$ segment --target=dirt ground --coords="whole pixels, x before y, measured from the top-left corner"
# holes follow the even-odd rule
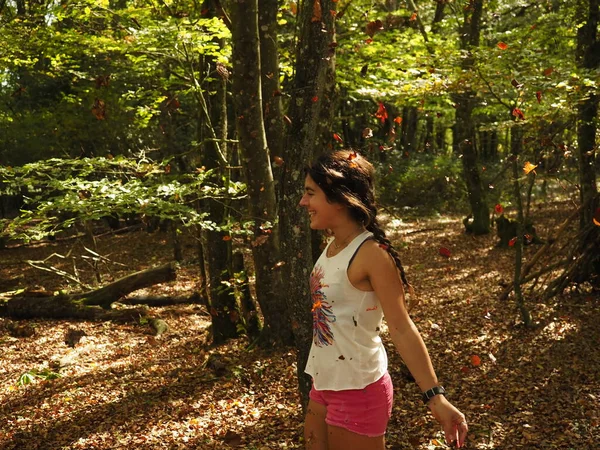
[[[302,413],[296,389],[294,349],[267,350],[249,346],[245,337],[215,348],[210,345],[210,316],[202,304],[150,308],[152,315],[166,319],[170,330],[156,339],[147,325],[45,320],[28,321],[35,331],[32,337],[12,337],[8,332],[10,321],[0,318],[0,449],[219,449],[233,447],[249,449],[301,449]],[[534,290],[524,289],[526,303],[537,326],[524,328],[513,297],[499,301],[499,294],[512,278],[515,249],[495,248],[497,237],[464,235],[461,217],[443,216],[423,219],[388,218],[388,232],[400,250],[408,276],[422,301],[412,315],[426,342],[439,377],[450,398],[468,417],[470,433],[466,449],[600,449],[600,296],[584,286],[547,301],[540,300],[540,287],[549,280],[541,279]],[[76,239],[0,250],[0,293],[28,286],[46,290],[79,289],[75,283],[31,267],[25,260],[43,260],[54,253],[52,264],[92,284],[91,255]],[[438,425],[421,403],[417,386],[404,377],[399,357],[385,335],[395,389],[395,405],[387,436],[388,449],[447,449]],[[105,258],[98,266],[104,283],[129,272],[169,262],[173,254],[168,234],[137,232],[102,236],[95,251]],[[185,297],[199,288],[196,240],[187,235],[177,281],[149,288],[144,293]],[[573,208],[569,202],[550,202],[534,208],[533,216],[540,237],[550,237]],[[65,332],[72,327],[86,334],[73,349],[64,343]],[[525,248],[526,261],[540,247],[533,245]]]

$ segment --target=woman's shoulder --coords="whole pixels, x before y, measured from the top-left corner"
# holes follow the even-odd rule
[[[389,261],[390,256],[385,245],[378,242],[375,238],[371,236],[364,241],[360,247],[358,252],[357,257],[359,257],[367,263],[378,263],[380,264]]]

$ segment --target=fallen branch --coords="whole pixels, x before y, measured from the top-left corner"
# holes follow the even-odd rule
[[[135,320],[145,316],[147,308],[141,308],[111,309],[111,305],[119,300],[129,293],[139,289],[176,279],[176,266],[173,262],[165,265],[134,273],[96,290],[77,294],[66,294],[54,296],[36,297],[30,296],[26,293],[20,297],[12,297],[8,301],[0,302],[0,315],[17,319],[46,318],[60,319],[71,318],[90,320]]]

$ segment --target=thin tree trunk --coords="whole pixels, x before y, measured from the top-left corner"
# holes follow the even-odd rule
[[[517,306],[521,314],[522,319],[526,327],[531,326],[532,320],[530,313],[525,305],[521,288],[521,275],[523,246],[524,224],[524,217],[519,178],[520,176],[520,170],[518,158],[522,150],[522,129],[516,126],[511,129],[511,149],[513,176],[513,195],[517,208],[518,215],[517,224],[517,233],[516,242],[514,246],[515,250],[514,290]],[[535,176],[531,173],[530,176]]]
[[[270,154],[274,157],[283,157],[283,148],[285,136],[284,113],[283,114],[282,95],[279,80],[278,33],[277,26],[278,0],[260,0],[259,5],[259,22],[262,94],[264,119],[266,136]],[[275,166],[275,179],[280,179],[282,168]],[[277,194],[281,189],[280,184],[276,189]]]

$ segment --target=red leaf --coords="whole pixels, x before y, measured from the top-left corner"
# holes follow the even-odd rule
[[[322,11],[321,7],[320,0],[314,0],[313,7],[313,16],[311,20],[311,22],[320,22],[322,19]]]
[[[410,21],[415,21],[417,18],[418,13],[416,11],[414,12],[413,12],[409,20]]]
[[[445,247],[440,247],[439,250],[439,254],[442,256],[449,258],[451,255],[451,253],[449,249]]]
[[[542,93],[541,91],[537,91],[536,94],[536,96],[538,103],[541,103],[542,97]]]
[[[509,244],[508,242],[509,247],[514,247],[515,244],[517,240],[517,237],[513,237],[509,242]]]
[[[399,116],[395,118],[394,121],[395,122],[398,124],[401,124],[403,119],[401,119],[403,118]]]
[[[370,44],[374,41],[373,40],[372,38],[368,38],[365,42],[366,44]]]
[[[343,143],[343,139],[336,133],[333,133],[333,138],[338,142]]]
[[[525,119],[523,112],[520,109],[516,108],[514,110],[513,108],[512,115],[516,117],[517,117],[522,120],[526,120]]]
[[[356,151],[353,151],[353,152],[349,154],[347,159],[350,161],[351,161],[358,157],[358,153],[357,155]]]
[[[284,159],[279,156],[274,156],[273,160],[276,165],[280,167],[284,164]]]
[[[233,238],[229,235],[224,235],[226,236],[223,236],[222,240],[225,241],[229,241]]]
[[[497,45],[500,50],[505,50],[509,47],[508,46],[506,43],[502,42],[498,42]]]
[[[318,96],[313,96],[311,100],[312,100],[313,104],[314,103],[318,101]]]
[[[388,114],[383,102],[379,102],[379,106],[375,116],[381,120],[381,123],[384,123],[388,117]]]
[[[476,355],[472,355],[471,358],[471,364],[476,367],[481,365],[481,361],[480,357]]]
[[[495,212],[499,214],[502,214],[504,210],[503,206],[500,204],[496,204],[495,207]]]
[[[554,69],[551,67],[546,69],[543,72],[544,75],[546,76],[550,76],[553,72]]]

